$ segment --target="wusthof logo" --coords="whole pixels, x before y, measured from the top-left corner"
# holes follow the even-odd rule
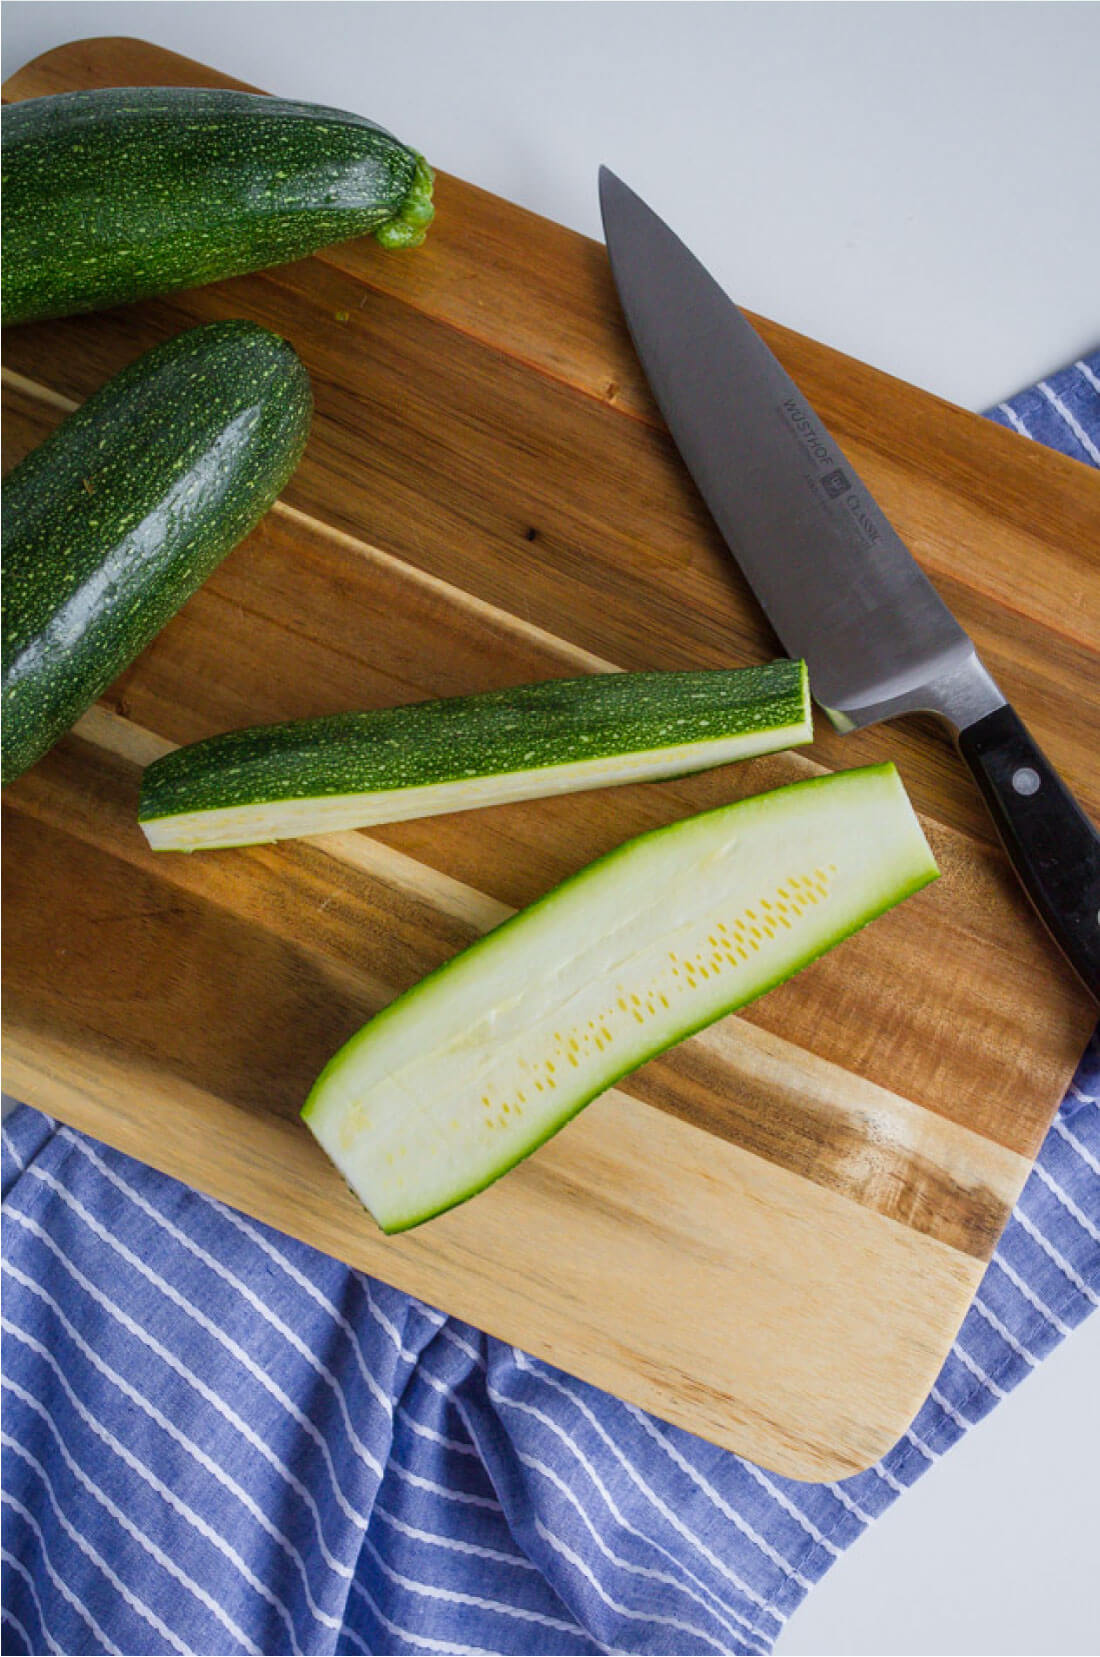
[[[823,440],[820,428],[807,415],[805,410],[795,398],[786,398],[780,407],[817,469],[816,481],[827,499],[842,502],[849,512],[858,532],[868,545],[874,546],[881,540],[881,534],[852,478],[837,462],[839,454]]]
[[[796,431],[802,439],[811,456],[821,465],[830,465],[835,463],[835,457],[826,444],[822,441],[814,424],[806,415],[794,398],[787,398],[782,405]]]

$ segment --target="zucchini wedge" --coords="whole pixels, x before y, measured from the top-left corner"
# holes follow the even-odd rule
[[[252,322],[230,321],[193,328],[152,348],[120,372],[72,414],[3,480],[2,779],[7,783],[39,759],[140,652],[273,503],[298,463],[310,428],[312,398],[308,374],[288,342]]]
[[[470,946],[382,1010],[330,1060],[311,1091],[301,1115],[383,1232],[400,1232],[431,1218],[480,1191],[545,1141],[592,1099],[655,1054],[756,997],[937,876],[938,870],[894,766],[883,764],[795,783],[639,836],[592,864]]]
[[[364,117],[330,108],[226,90],[137,87],[63,93],[15,103],[3,111],[4,252],[2,321],[12,323],[90,311],[293,261],[339,241],[371,233],[387,248],[412,247],[422,241],[432,217],[432,172],[419,154]]]
[[[805,664],[783,660],[742,669],[605,674],[226,733],[174,751],[153,763],[144,773],[139,811],[141,827],[154,850],[190,850],[274,841],[614,784],[680,775],[812,740],[812,720]]]

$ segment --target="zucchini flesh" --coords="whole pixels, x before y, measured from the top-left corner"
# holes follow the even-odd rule
[[[936,865],[894,766],[886,764],[815,778],[741,801],[637,837],[586,868],[452,959],[381,1011],[331,1059],[314,1086],[301,1113],[314,1135],[384,1232],[405,1230],[463,1201],[499,1177],[624,1074],[687,1035],[755,998],[936,876]]]
[[[307,372],[288,342],[252,322],[232,321],[190,329],[147,351],[94,394],[3,480],[3,532],[2,777],[8,783],[44,754],[147,644],[275,500],[300,458],[309,428],[313,401]]]
[[[372,232],[386,247],[415,246],[432,218],[432,173],[418,153],[364,117],[338,110],[235,91],[143,87],[81,91],[22,101],[3,110],[4,202],[3,322],[10,323],[87,311],[211,282],[298,259],[336,242]]]
[[[182,850],[239,845],[353,828],[599,786],[679,775],[812,740],[812,720],[805,664],[785,660],[741,669],[601,675],[232,732],[175,751],[152,764],[144,774],[138,819],[153,849]]]

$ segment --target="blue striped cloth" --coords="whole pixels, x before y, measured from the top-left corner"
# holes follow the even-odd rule
[[[789,1613],[847,1545],[1096,1306],[1100,1292],[1100,1045],[1094,1037],[935,1387],[905,1436],[875,1468],[838,1484],[801,1484],[771,1475],[273,1231],[21,1105],[3,1127],[3,1650],[12,1652],[731,1653],[769,1651]],[[998,409],[992,417],[1100,465],[1100,353]]]

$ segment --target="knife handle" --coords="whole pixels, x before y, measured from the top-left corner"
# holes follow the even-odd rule
[[[1011,706],[1006,703],[957,733],[958,748],[973,773],[1021,882],[1052,936],[1093,997],[1100,1001],[1100,837]]]

